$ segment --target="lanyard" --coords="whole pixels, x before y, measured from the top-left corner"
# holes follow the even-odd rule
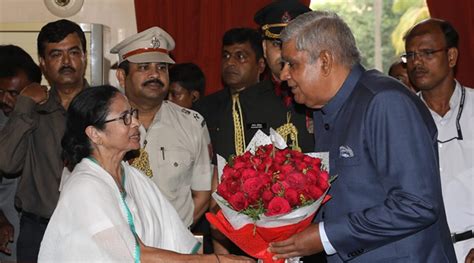
[[[439,144],[440,143],[446,143],[456,139],[459,140],[463,140],[463,136],[461,127],[460,122],[464,106],[465,98],[465,87],[463,86],[461,86],[461,97],[459,105],[458,113],[456,118],[456,122],[457,136],[447,140],[443,141],[437,140]],[[421,99],[421,92],[419,96]]]

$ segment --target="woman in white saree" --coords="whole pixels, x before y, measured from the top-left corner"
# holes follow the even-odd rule
[[[248,258],[229,255],[194,255],[201,245],[183,224],[175,210],[151,180],[139,171],[122,161],[125,153],[133,149],[138,149],[140,140],[138,114],[137,110],[131,108],[125,96],[120,93],[118,89],[110,86],[87,88],[75,97],[68,110],[68,117],[65,134],[62,141],[64,159],[71,174],[65,170],[61,183],[61,193],[58,204],[49,223],[40,247],[39,262],[168,262],[173,261],[232,262],[251,262]]]

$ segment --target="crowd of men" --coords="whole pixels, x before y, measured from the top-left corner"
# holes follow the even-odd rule
[[[172,36],[157,26],[127,37],[110,50],[118,56],[117,79],[130,104],[139,113],[141,148],[127,155],[127,161],[151,178],[171,203],[186,226],[207,236],[205,250],[220,253],[243,253],[203,219],[204,212],[218,209],[210,196],[217,186],[216,156],[241,155],[258,129],[268,134],[271,127],[286,139],[289,147],[304,152],[329,152],[331,174],[339,176],[330,188],[332,199],[320,209],[310,227],[285,241],[271,243],[269,249],[277,258],[302,257],[309,262],[465,262],[474,262],[474,131],[474,91],[455,79],[459,37],[449,21],[427,19],[413,26],[405,35],[405,52],[389,73],[393,78],[375,70],[366,70],[360,63],[360,55],[351,31],[345,22],[335,13],[311,10],[297,1],[282,0],[273,2],[256,13],[255,20],[260,29],[232,28],[223,35],[221,64],[223,89],[204,97],[205,78],[198,66],[192,63],[176,64],[168,55],[176,46]],[[0,46],[0,227],[0,261],[33,262],[37,260],[42,238],[60,195],[61,177],[68,173],[61,155],[61,140],[65,130],[66,112],[71,101],[81,90],[90,88],[85,78],[87,59],[86,38],[77,23],[63,19],[44,25],[37,39],[39,66],[19,47],[11,45]],[[40,85],[42,74],[50,87]]]

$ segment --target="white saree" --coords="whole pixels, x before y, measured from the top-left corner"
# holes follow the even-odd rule
[[[118,188],[113,179],[102,167],[90,160],[85,158],[78,164],[70,175],[64,172],[61,184],[61,192],[58,204],[51,218],[42,241],[39,256],[39,262],[135,262],[136,242],[128,221],[128,215]],[[200,244],[183,224],[174,208],[166,199],[152,181],[136,169],[123,162],[125,178],[126,203],[132,215],[136,232],[145,245],[188,254],[196,252]]]

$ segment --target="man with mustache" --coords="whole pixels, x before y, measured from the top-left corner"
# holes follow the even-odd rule
[[[405,37],[406,53],[401,57],[406,61],[408,73],[411,82],[420,91],[419,96],[428,107],[438,129],[438,143],[441,183],[447,217],[458,262],[463,262],[468,254],[470,249],[474,247],[474,192],[473,188],[474,172],[474,90],[463,85],[455,79],[455,69],[459,55],[458,44],[459,37],[454,27],[447,21],[436,19],[428,19],[419,23],[409,30]]]
[[[25,87],[33,82],[37,83],[41,83],[41,70],[35,63],[29,54],[20,47],[13,45],[0,45],[0,131],[8,119],[8,117],[13,110],[18,96]],[[0,262],[7,261],[16,261],[16,247],[19,228],[19,219],[18,214],[14,206],[14,199],[17,187],[18,178],[11,178],[18,176],[0,173]]]
[[[66,111],[71,101],[87,84],[84,78],[86,66],[86,41],[85,36],[79,25],[68,20],[59,20],[47,24],[40,31],[37,40],[40,67],[51,88],[50,89],[37,83],[32,84],[23,89],[17,98],[17,102],[9,117],[9,121],[0,133],[0,171],[9,174],[20,173],[21,177],[16,196],[15,205],[21,211],[20,226],[17,248],[17,257],[19,262],[33,262],[37,260],[40,244],[51,215],[57,204],[59,196],[59,184],[64,165],[61,156],[61,140],[65,129]]]
[[[165,101],[169,88],[168,64],[175,64],[169,55],[170,51],[174,49],[175,43],[172,37],[159,27],[153,27],[127,38],[111,49],[111,53],[117,53],[119,57],[119,67],[116,74],[119,82],[132,106],[139,110],[141,143],[142,147],[138,157],[133,160],[132,165],[143,170],[153,180],[175,208],[186,226],[191,227],[204,213],[208,207],[210,195],[211,183],[210,143],[209,134],[204,120],[199,113],[182,107],[169,101]]]

